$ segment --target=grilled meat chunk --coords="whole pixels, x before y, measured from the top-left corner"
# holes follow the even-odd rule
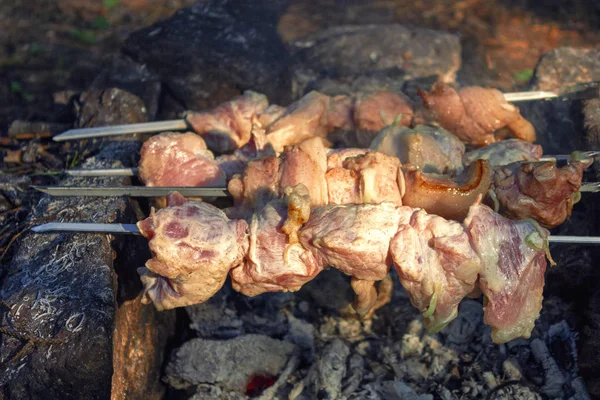
[[[474,289],[481,265],[479,258],[473,250],[463,225],[425,212],[404,206],[400,208],[402,215],[399,228],[390,245],[390,252],[401,283],[408,292],[412,305],[423,313],[426,328],[431,332],[438,332],[457,316],[459,302]]]
[[[498,203],[500,213],[512,219],[523,219],[532,218],[543,226],[549,229],[562,224],[571,214],[573,205],[579,200],[583,174],[584,169],[591,165],[592,159],[587,160],[571,161],[568,165],[558,168],[554,162],[529,162],[513,163],[497,169],[494,174],[492,187]]]
[[[147,238],[153,257],[146,262],[145,268],[138,269],[144,288],[144,302],[153,302],[157,309],[161,310],[201,303],[213,296],[223,285],[230,269],[241,263],[248,249],[247,224],[242,220],[229,220],[221,210],[206,203],[186,200],[176,192],[167,198],[167,207],[158,211],[152,211],[149,217],[138,223],[138,227],[143,236]]]
[[[479,286],[485,297],[484,308],[484,322],[492,327],[492,338],[495,343],[503,343],[519,337],[529,338],[542,307],[544,280],[544,275],[547,265],[546,258],[548,231],[529,221],[514,221],[501,216],[485,205],[477,204],[472,206],[464,223],[475,251],[481,260],[481,270],[479,278]]]
[[[202,137],[190,132],[183,133],[166,132],[151,137],[142,145],[139,167],[139,176],[146,186],[226,186],[226,174],[215,160],[211,151],[207,150],[206,144]]]
[[[211,150],[218,153],[230,153],[246,144],[250,140],[252,127],[258,115],[267,109],[268,105],[268,100],[266,96],[252,91],[246,91],[241,95],[208,111],[190,113],[186,116],[186,120],[190,125],[195,133],[203,137]]]
[[[518,108],[505,100],[503,94],[495,89],[490,89],[474,86],[461,88],[457,91],[447,84],[439,82],[432,87],[430,92],[418,91],[426,108],[433,114],[432,118],[467,144],[482,146],[493,143],[497,140],[495,132],[505,128],[515,137],[528,142],[534,142],[536,138],[535,130],[532,124],[522,117]]]

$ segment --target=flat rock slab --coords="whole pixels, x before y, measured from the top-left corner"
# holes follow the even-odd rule
[[[201,339],[193,339],[187,342],[173,353],[166,369],[166,381],[172,386],[178,388],[186,388],[205,383],[217,384],[227,390],[244,393],[251,377],[256,376],[277,376],[281,371],[295,350],[295,346],[290,342],[278,340],[265,335],[255,334],[248,334],[229,340],[222,341]]]
[[[131,34],[124,44],[124,52],[159,74],[169,90],[169,94],[191,110],[200,110],[211,107],[228,100],[245,90],[250,89],[266,94],[271,101],[286,104],[289,99],[291,88],[289,72],[289,54],[277,32],[276,27],[280,12],[286,6],[284,1],[260,1],[248,2],[230,0],[204,2],[179,11],[170,18]]]
[[[160,399],[165,389],[159,380],[165,345],[174,321],[174,312],[158,313],[152,306],[142,306],[139,301],[141,285],[135,269],[149,258],[147,244],[142,238],[114,237],[98,234],[35,234],[27,231],[16,244],[14,256],[3,268],[0,277],[0,334],[0,384],[6,399],[85,399],[133,398]],[[126,197],[44,197],[33,208],[28,218],[32,226],[52,221],[68,222],[131,223],[136,221],[139,212]],[[84,95],[87,102],[82,106],[92,117],[83,125],[136,122],[147,117],[139,107],[142,100],[131,94],[115,88]],[[81,169],[133,167],[136,163],[141,143],[134,141],[109,141],[97,155],[86,160]],[[108,186],[131,185],[130,177],[104,177],[100,178],[67,178],[60,183],[64,186]]]
[[[384,75],[388,74],[396,78],[400,73],[405,81],[426,77],[432,77],[445,82],[453,82],[461,63],[461,46],[458,36],[444,32],[420,28],[411,28],[398,24],[383,24],[377,25],[343,26],[327,29],[292,43],[294,57],[297,64],[294,80],[299,94],[322,79],[343,79],[349,77]]]

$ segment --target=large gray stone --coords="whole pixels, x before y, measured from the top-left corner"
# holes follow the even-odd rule
[[[124,51],[135,59],[160,75],[171,96],[181,102],[187,109],[199,110],[215,106],[248,89],[266,94],[271,101],[287,104],[290,94],[289,57],[288,52],[277,32],[276,28],[280,13],[285,9],[287,0],[269,1],[211,0],[180,10],[170,18],[131,34],[124,44]]]
[[[341,26],[327,29],[292,43],[297,66],[294,74],[296,96],[303,94],[306,90],[325,86],[318,81],[325,80],[350,81],[358,77],[370,77],[371,87],[374,80],[384,83],[386,75],[395,81],[406,81],[429,77],[446,82],[453,82],[461,63],[461,46],[458,36],[444,32],[420,28],[411,28],[398,24],[382,24],[377,25]]]

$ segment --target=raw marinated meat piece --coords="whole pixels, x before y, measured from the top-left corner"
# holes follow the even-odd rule
[[[355,310],[362,316],[366,315],[377,301],[377,291],[374,286],[375,282],[385,278],[390,268],[389,245],[391,239],[397,231],[400,217],[399,208],[389,203],[384,203],[377,205],[370,204],[337,206],[325,206],[312,209],[310,218],[299,231],[299,236],[301,245],[314,254],[321,265],[334,267],[352,277],[352,286],[357,296]]]
[[[252,127],[256,120],[257,116],[267,109],[268,105],[268,100],[266,96],[252,91],[245,91],[243,95],[239,96],[228,102],[222,104],[211,110],[207,111],[190,113],[186,116],[186,120],[191,126],[195,133],[203,137],[208,145],[210,149],[218,153],[230,153],[246,144],[250,140]]]
[[[326,150],[320,138],[310,138],[296,145],[287,147],[281,157],[281,173],[279,185],[279,194],[282,195],[284,188],[301,184],[305,185],[309,192],[312,206],[316,206],[328,204],[328,194],[325,176],[327,165],[327,159]]]
[[[301,195],[295,197],[295,202],[289,211],[288,199],[284,199],[270,202],[260,212],[253,214],[250,226],[250,243],[248,253],[243,264],[231,270],[232,285],[235,290],[249,296],[255,296],[262,293],[273,291],[296,291],[304,284],[314,278],[323,269],[323,264],[309,251],[304,248],[295,240],[290,240],[289,231],[295,232],[300,225],[305,222],[308,217],[306,212],[302,217],[291,222],[294,227],[290,228],[289,217],[298,218],[299,214],[295,214],[293,210],[303,209],[310,210],[310,197]],[[307,193],[306,188],[301,188],[300,194]],[[290,197],[294,196],[295,191],[291,190]],[[289,229],[288,233],[284,232],[287,224]],[[304,200],[306,207],[302,205]]]
[[[337,149],[329,150],[327,160],[327,170],[335,168],[342,168],[345,160],[349,158],[358,156],[363,155],[370,151],[369,149],[361,148],[346,148],[342,149]]]
[[[281,158],[272,156],[249,162],[243,176],[239,175],[235,175],[229,182],[227,188],[233,198],[235,207],[247,209],[250,213],[253,210],[259,210],[270,201],[279,197],[280,170]]]
[[[475,203],[478,196],[487,194],[491,184],[493,172],[485,160],[478,160],[456,178],[451,178],[447,176],[440,176],[426,174],[418,170],[409,170],[404,173],[406,191],[402,199],[403,204],[411,207],[422,208],[429,213],[437,215],[447,219],[462,221],[466,216],[471,205]]]
[[[549,229],[561,224],[571,215],[572,207],[579,199],[580,195],[579,190],[581,186],[584,169],[591,165],[592,159],[577,161],[572,161],[566,166],[559,168],[552,162],[525,162],[509,164],[496,170],[493,179],[493,186],[495,197],[498,203],[500,213],[512,219],[521,219],[532,218],[543,226]]]
[[[391,157],[379,152],[368,152],[363,155],[347,158],[343,163],[343,168],[347,170],[354,171],[358,177],[359,190],[361,203],[373,203],[390,202],[399,206],[403,204],[402,200],[404,184],[404,176],[400,168],[402,163],[395,157]]]
[[[479,159],[487,160],[491,167],[504,166],[515,162],[526,161],[537,161],[543,156],[543,150],[541,146],[518,139],[506,139],[469,152],[464,155],[463,160],[464,165],[467,166]]]
[[[418,91],[426,108],[433,113],[432,118],[442,126],[466,143],[478,146],[484,146],[496,141],[495,132],[506,127],[515,137],[528,142],[534,142],[536,138],[535,129],[529,122],[522,117],[518,108],[505,100],[503,94],[495,89],[490,89],[474,86],[462,88],[457,91],[447,84],[438,81],[429,92]]]
[[[492,339],[496,344],[504,343],[519,337],[529,338],[542,307],[544,280],[544,274],[547,266],[546,255],[549,232],[529,221],[515,221],[502,217],[485,205],[477,204],[472,206],[464,223],[475,251],[481,260],[481,270],[479,278],[479,285],[485,297],[484,306],[484,322],[492,328]]]
[[[186,200],[176,192],[167,198],[167,207],[157,211],[153,209],[149,217],[137,224],[142,235],[149,240],[149,246],[153,256],[146,264],[145,268],[138,269],[144,288],[144,303],[153,302],[158,310],[162,310],[202,303],[214,295],[222,286],[231,268],[240,265],[248,248],[247,225],[245,221],[238,220],[230,221],[222,211],[215,207],[206,203]]]
[[[418,126],[412,129],[396,125],[392,125],[380,131],[378,135],[374,138],[370,146],[371,149],[400,159],[403,165],[409,164],[426,173],[449,174],[461,173],[463,167],[462,160],[465,150],[465,145],[454,135],[440,128],[425,126]]]
[[[326,113],[330,103],[330,97],[314,91],[309,93],[291,105],[286,108],[284,113],[267,126],[265,126],[268,141],[277,153],[283,153],[285,146],[291,145],[299,143],[308,138],[317,137],[325,138],[328,132],[327,119]]]
[[[402,207],[405,211],[402,215],[399,229],[390,244],[390,252],[401,283],[408,293],[413,306],[423,313],[425,326],[431,333],[438,332],[457,316],[459,302],[473,290],[480,270],[480,260],[473,250],[464,227],[459,222],[449,221],[421,210],[414,211],[408,207]]]
[[[146,186],[226,186],[226,174],[215,160],[211,151],[207,150],[206,145],[202,137],[190,132],[183,133],[166,132],[151,137],[142,146],[139,166],[139,176]]]

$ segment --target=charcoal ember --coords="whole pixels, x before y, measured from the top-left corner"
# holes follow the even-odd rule
[[[443,32],[420,28],[411,28],[398,24],[383,24],[379,25],[343,26],[326,29],[292,43],[294,56],[298,65],[294,77],[297,90],[296,97],[303,94],[315,82],[326,78],[338,80],[351,79],[363,75],[398,75],[398,68],[403,72],[403,81],[433,76],[437,79],[446,82],[453,82],[460,67],[461,47],[458,36]]]
[[[244,302],[238,303],[238,311],[244,324],[245,331],[249,333],[259,333],[275,337],[281,337],[288,332],[288,323],[286,315],[283,310],[286,306],[290,304],[293,298],[293,293],[273,292],[271,293],[265,293],[254,297],[244,298]]]
[[[538,134],[537,142],[543,146],[545,154],[563,154],[583,149],[585,144],[582,132],[583,125],[581,116],[582,106],[580,101],[556,101],[531,102],[520,105],[522,113],[535,127]],[[600,80],[600,50],[597,50],[563,47],[545,53],[540,59],[536,67],[530,90],[546,90],[587,82]]]
[[[366,399],[379,400],[433,400],[433,395],[429,394],[417,394],[412,388],[402,381],[384,381],[382,382],[366,385],[365,389],[348,398],[351,400]]]
[[[579,343],[579,366],[582,376],[586,382],[590,394],[595,398],[600,397],[600,379],[598,379],[598,369],[600,365],[598,354],[600,354],[600,290],[598,290],[590,297],[590,301],[585,311],[585,322],[581,332]]]
[[[190,327],[196,332],[199,337],[206,338],[216,338],[227,339],[236,337],[245,333],[243,325],[243,321],[239,318],[237,310],[229,304],[229,300],[232,289],[230,285],[224,285],[224,287],[211,298],[203,303],[185,307],[186,312],[190,319]]]
[[[274,339],[264,335],[248,334],[233,339],[221,341],[196,338],[189,341],[173,352],[167,365],[165,381],[175,388],[182,389],[205,383],[219,385],[225,390],[244,393],[251,378],[257,376],[276,377],[285,366],[289,358],[296,350],[295,346],[290,342]]]
[[[233,392],[225,390],[216,385],[202,384],[197,386],[196,393],[188,400],[211,400],[215,399],[226,400],[245,400],[249,398],[245,395],[237,392]]]
[[[460,303],[458,315],[441,333],[449,344],[456,346],[462,346],[467,345],[473,341],[478,333],[483,317],[483,310],[480,302],[472,299],[465,299]]]
[[[131,34],[124,44],[124,52],[160,75],[171,95],[180,101],[187,109],[199,110],[215,106],[249,89],[264,93],[272,102],[286,104],[290,101],[291,81],[289,74],[289,54],[276,30],[279,17],[287,5],[287,0],[269,1],[265,0],[249,2],[241,0],[211,0],[180,10],[170,18]]]
[[[80,127],[114,125],[132,123],[140,123],[149,121],[146,107],[143,101],[135,95],[120,89],[114,88],[108,89],[93,89],[86,92],[81,95],[80,100],[82,104],[79,113],[76,125]]]
[[[343,313],[352,313],[352,303],[354,300],[354,293],[351,287],[349,278],[338,270],[332,268],[323,271],[319,274],[311,281],[304,285],[299,293],[302,296],[306,296],[313,300],[318,306],[327,310],[336,311]]]
[[[28,191],[31,181],[27,176],[10,176],[0,175],[0,198],[8,209],[21,206],[26,203],[29,197],[28,195]]]
[[[365,371],[365,363],[364,359],[361,355],[357,354],[352,354],[348,360],[348,364],[346,374],[342,382],[342,392],[343,396],[348,396],[355,392],[360,386],[362,382]]]
[[[325,346],[319,354],[308,375],[308,392],[315,398],[333,400],[340,398],[342,391],[342,380],[346,373],[346,367],[347,359],[350,354],[350,349],[344,342],[336,338]]]
[[[161,87],[160,78],[155,74],[149,71],[145,65],[139,65],[128,59],[123,57],[114,57],[110,65],[101,72],[93,81],[90,89],[99,90],[105,90],[115,88],[128,92],[140,98],[143,102],[145,106],[147,116],[151,121],[155,118],[158,110]]]
[[[292,313],[287,313],[288,331],[285,336],[284,339],[296,345],[303,353],[304,359],[309,363],[313,361],[315,348],[314,349],[315,329],[312,324],[304,320],[297,318]]]
[[[547,398],[546,396],[539,392],[536,388],[517,382],[508,382],[497,387],[488,394],[487,399],[492,400],[502,400],[506,399],[523,400],[543,400]]]

